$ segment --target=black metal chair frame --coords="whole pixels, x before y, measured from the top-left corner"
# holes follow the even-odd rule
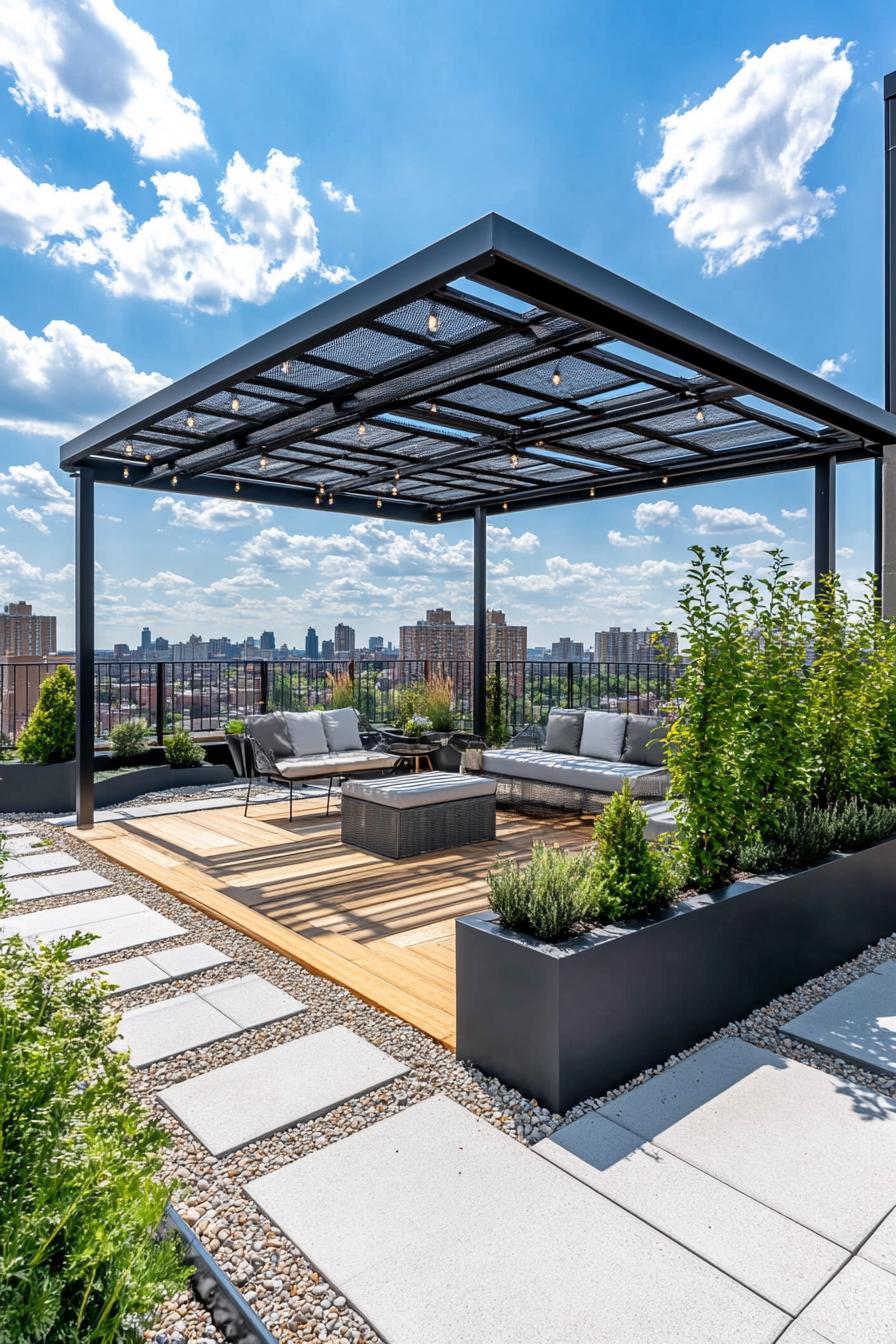
[[[293,821],[293,792],[295,783],[302,784],[316,780],[328,779],[325,816],[329,816],[332,791],[334,780],[344,781],[358,772],[341,772],[337,769],[327,769],[296,780],[283,775],[277,767],[276,760],[268,756],[253,737],[248,732],[245,736],[248,787],[244,807],[244,817],[248,814],[253,783],[256,778],[265,778],[287,784],[289,789],[289,821]],[[388,741],[376,732],[362,733],[362,744],[367,751],[381,748],[388,751]],[[403,764],[400,759],[382,769],[384,774],[394,774]],[[371,770],[364,775],[376,773]]]

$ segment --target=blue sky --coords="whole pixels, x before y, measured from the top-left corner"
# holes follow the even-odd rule
[[[882,397],[882,249],[881,76],[896,65],[896,29],[879,3],[719,6],[591,3],[262,3],[252,6],[59,0],[7,0],[0,15],[0,563],[3,602],[23,597],[60,616],[61,643],[71,642],[71,483],[56,470],[59,442],[75,431],[311,305],[492,209],[508,215],[693,310],[875,401]],[[273,626],[279,640],[301,644],[309,622],[326,636],[342,617],[366,635],[396,636],[398,624],[441,602],[469,616],[469,527],[460,523],[436,533],[241,506],[224,511],[104,487],[100,492],[98,642],[135,641],[145,621],[158,633],[244,636]],[[518,516],[493,534],[490,601],[529,626],[533,644],[570,634],[587,642],[606,624],[641,625],[670,614],[691,543],[728,543],[755,570],[767,545],[782,545],[807,573],[811,565],[811,481],[800,473],[666,493],[664,511],[637,510],[657,497],[587,503]],[[870,470],[856,465],[840,471],[838,518],[842,571],[854,578],[871,564]]]

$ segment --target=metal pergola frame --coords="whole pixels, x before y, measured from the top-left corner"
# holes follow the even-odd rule
[[[77,823],[89,826],[93,818],[94,483],[381,518],[420,525],[474,519],[474,724],[481,732],[485,718],[486,527],[488,518],[530,508],[810,467],[816,472],[816,572],[833,568],[836,462],[867,458],[879,462],[896,437],[896,415],[826,382],[498,215],[489,215],[274,329],[75,438],[61,448],[61,467],[76,476],[78,737]],[[880,513],[877,509],[875,555],[881,564]]]

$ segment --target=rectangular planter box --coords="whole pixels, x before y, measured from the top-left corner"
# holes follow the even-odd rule
[[[896,838],[857,853],[832,856],[808,870],[748,880],[681,902],[656,916],[607,927],[555,945],[501,928],[491,912],[456,920],[457,1056],[561,1113],[585,1097],[604,1093],[783,993],[857,955],[863,948],[896,931]]]
[[[44,765],[9,762],[0,763],[0,813],[55,813],[72,811],[75,804],[76,762],[68,762]],[[174,769],[166,764],[152,765],[135,770],[122,770],[107,778],[96,781],[95,802],[97,808],[119,805],[148,792],[180,787],[200,787],[205,785],[230,782],[234,776],[229,766],[205,764],[187,769]]]

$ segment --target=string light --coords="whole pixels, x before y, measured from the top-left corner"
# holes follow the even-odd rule
[[[517,453],[513,452],[510,457],[510,464],[512,468],[516,469],[519,464],[519,459]]]
[[[234,485],[234,489],[235,493],[239,493],[241,489],[240,481],[236,481]]]
[[[322,496],[319,495],[315,495],[315,505],[318,506],[320,505]]]
[[[434,414],[438,412],[438,407],[436,403],[432,402],[429,407],[430,413]]]
[[[288,374],[289,370],[289,360],[284,360],[281,365],[281,372],[284,374]]]
[[[328,497],[328,505],[332,506],[334,502],[334,497],[331,493]]]
[[[551,382],[555,387],[559,387],[562,381],[562,375],[559,364],[555,368],[551,375]]]
[[[705,413],[702,406],[698,405],[695,411],[695,419],[697,423],[703,423],[705,420]]]
[[[396,470],[394,474],[394,478],[396,482],[400,480],[400,471]]]
[[[148,463],[150,463],[152,459],[150,454],[148,453],[144,455],[144,461]]]
[[[442,523],[442,513],[440,509],[436,514],[436,518],[437,522]]]
[[[504,501],[502,505],[502,509],[503,511],[507,511],[508,509],[508,505],[507,501]]]
[[[171,481],[172,486],[176,487],[178,483],[178,477],[176,474],[172,476]]]
[[[540,439],[536,441],[535,446],[538,448],[544,448],[544,440]]]
[[[381,510],[382,506],[382,499],[378,497],[376,500],[376,508]]]
[[[125,466],[122,473],[124,479],[127,480],[130,474],[129,467]]]
[[[238,397],[235,395],[232,396],[230,404],[232,412],[237,413],[240,408],[240,402]]]
[[[592,486],[589,491],[589,498],[595,498],[596,494],[596,490],[594,486]]]
[[[434,305],[430,311],[427,318],[427,328],[430,333],[434,334],[438,332],[440,325],[440,319]]]
[[[668,475],[663,475],[661,479],[661,484],[668,487],[670,479]]]
[[[133,444],[131,441],[127,441],[125,447],[125,452],[127,456],[133,456]]]
[[[363,421],[358,423],[357,430],[358,437],[362,437],[366,434],[367,430],[366,424]]]
[[[391,489],[391,493],[393,497],[398,496],[398,489],[396,485],[393,485]]]
[[[195,423],[195,419],[192,412],[188,412],[186,419],[186,427],[191,431],[194,427]]]
[[[261,470],[266,470],[268,463],[268,459],[266,455],[262,454],[259,460],[259,466]]]

